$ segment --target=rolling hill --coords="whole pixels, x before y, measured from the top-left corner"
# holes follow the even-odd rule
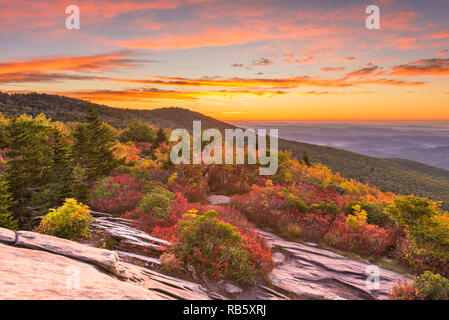
[[[279,144],[281,149],[292,151],[294,156],[301,157],[305,150],[312,161],[325,164],[335,172],[339,172],[343,176],[376,186],[385,190],[401,194],[413,194],[443,201],[445,208],[449,208],[449,171],[437,168],[414,161],[402,159],[385,159],[367,156],[335,148],[280,139]],[[8,116],[15,116],[25,113],[35,116],[42,113],[56,121],[83,121],[85,110],[88,103],[98,109],[103,120],[116,128],[122,128],[135,121],[140,120],[158,126],[169,128],[185,128],[191,130],[193,120],[201,120],[203,128],[216,128],[222,130],[226,128],[236,128],[231,125],[196,112],[181,108],[164,108],[149,110],[119,109],[61,96],[34,93],[26,94],[9,94],[0,92],[0,112]]]

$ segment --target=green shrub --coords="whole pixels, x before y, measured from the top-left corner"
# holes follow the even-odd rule
[[[18,230],[19,228],[18,220],[15,219],[12,215],[8,214],[0,214],[0,228],[4,228],[12,230]]]
[[[445,263],[449,262],[449,212],[440,213],[440,207],[441,203],[424,198],[420,198],[412,195],[410,196],[398,196],[394,199],[392,204],[385,210],[399,226],[404,226],[409,240],[419,249],[418,253],[422,255],[431,255]]]
[[[167,195],[158,193],[149,193],[145,194],[139,204],[139,209],[143,212],[148,212],[146,213],[153,212],[154,214],[154,219],[165,219],[170,214],[171,204],[171,199]]]
[[[172,200],[175,198],[175,194],[164,188],[162,184],[158,183],[149,183],[144,187],[145,194],[141,200],[138,205],[138,211],[142,213],[152,213],[154,219],[164,219],[168,217],[170,213]]]
[[[424,273],[415,279],[414,285],[419,295],[425,300],[449,300],[449,280],[443,277],[439,274],[434,274],[429,271],[425,271]]]
[[[429,271],[426,271],[418,277],[416,277],[413,283],[399,280],[390,293],[390,299],[393,300],[449,300],[449,280],[443,277],[439,274],[435,274]]]
[[[362,209],[366,211],[368,219],[367,223],[378,226],[383,227],[392,227],[396,224],[385,211],[385,209],[388,205],[388,203],[383,201],[378,203],[370,202],[363,202],[359,203]]]
[[[88,207],[80,203],[75,199],[66,199],[64,204],[60,207],[56,209],[51,209],[49,213],[43,218],[40,224],[37,228],[37,232],[48,234],[54,236],[71,240],[78,240],[82,238],[89,238],[90,234],[89,227],[93,220]]]

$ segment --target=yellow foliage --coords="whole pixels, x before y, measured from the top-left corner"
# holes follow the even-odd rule
[[[90,209],[75,199],[70,198],[65,200],[65,203],[60,207],[56,209],[50,209],[50,211],[42,220],[37,229],[38,232],[47,234],[71,240],[77,240],[81,238],[86,238],[90,237],[89,227],[93,219],[90,213]]]
[[[354,209],[354,214],[349,214],[346,220],[349,225],[354,229],[357,229],[361,227],[367,220],[367,214],[366,210],[361,209],[361,206],[358,204],[352,206],[353,211]]]

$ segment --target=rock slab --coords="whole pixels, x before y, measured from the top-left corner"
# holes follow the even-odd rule
[[[19,300],[48,300],[52,299],[63,300],[113,300],[122,299],[126,300],[159,299],[167,299],[156,291],[152,291],[125,281],[121,281],[89,264],[60,255],[56,255],[49,252],[16,247],[0,244],[0,289],[0,300],[10,299]]]
[[[17,240],[14,245],[31,249],[42,250],[61,255],[83,261],[96,265],[114,274],[117,274],[117,268],[118,256],[115,252],[107,250],[91,247],[72,241],[51,236],[27,231],[17,231]]]
[[[2,228],[0,228],[0,242],[12,244],[13,243],[16,241],[16,233],[13,231],[8,229]]]

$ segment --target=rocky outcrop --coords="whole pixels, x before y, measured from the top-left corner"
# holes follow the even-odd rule
[[[287,241],[267,231],[257,230],[260,234],[266,238],[272,249],[274,261],[276,265],[269,277],[273,287],[258,286],[251,288],[247,288],[237,297],[241,299],[282,299],[287,298],[278,291],[286,293],[292,298],[305,299],[378,299],[388,299],[388,293],[396,283],[398,279],[410,280],[402,275],[382,268],[358,261],[352,260],[330,251],[319,248],[313,243],[300,243]],[[212,205],[217,205],[229,203],[230,197],[214,195],[207,198]],[[375,287],[372,283],[367,281],[372,271],[379,272],[379,288]]]
[[[379,288],[373,288],[366,285],[370,264],[349,259],[330,251],[319,248],[314,243],[300,243],[287,241],[267,231],[257,230],[260,234],[266,238],[271,246],[276,266],[270,275],[271,286],[259,284],[250,287],[224,281],[210,281],[206,279],[196,279],[200,284],[168,276],[159,272],[160,262],[158,258],[169,242],[151,236],[135,228],[133,221],[114,217],[106,213],[92,212],[95,219],[91,231],[113,238],[116,246],[113,250],[105,250],[58,238],[26,231],[16,232],[0,228],[0,271],[2,275],[0,279],[0,298],[15,299],[194,299],[258,299],[262,300],[295,299],[385,299],[398,278],[406,279],[401,275],[379,267]],[[73,266],[80,269],[80,290],[66,290],[66,282],[68,278],[67,270],[73,270]],[[215,205],[228,202],[225,195],[208,199]]]
[[[76,242],[33,232],[25,231],[17,231],[17,239],[14,245],[26,248],[47,251],[93,264],[113,273],[116,274],[117,270],[118,256],[116,252],[82,245]]]
[[[137,299],[161,299],[166,298],[158,292],[147,290],[143,287],[119,280],[108,274],[100,271],[92,265],[60,255],[44,251],[10,246],[0,243],[0,289],[0,299],[18,299],[22,300],[35,299],[41,300],[46,299]]]
[[[9,243],[14,243],[16,240],[16,234],[15,232],[8,229],[2,228],[0,228],[0,242]]]
[[[80,243],[27,231],[20,231],[16,232],[0,228],[0,294],[0,299],[182,299],[193,299],[197,300],[210,299],[207,290],[197,284],[167,276],[155,271],[121,261],[117,252],[91,247]],[[215,299],[219,297],[212,295]]]
[[[330,251],[321,249],[310,245],[287,241],[271,233],[259,230],[260,234],[266,237],[272,248],[276,262],[276,266],[269,277],[275,287],[294,293],[301,297],[329,299],[388,299],[388,293],[399,279],[406,280],[404,276],[382,268],[365,263],[349,259]],[[379,274],[379,287],[374,286],[372,282],[368,281],[369,276]]]
[[[208,202],[212,205],[221,205],[230,203],[230,197],[222,195],[210,195],[207,199]]]

